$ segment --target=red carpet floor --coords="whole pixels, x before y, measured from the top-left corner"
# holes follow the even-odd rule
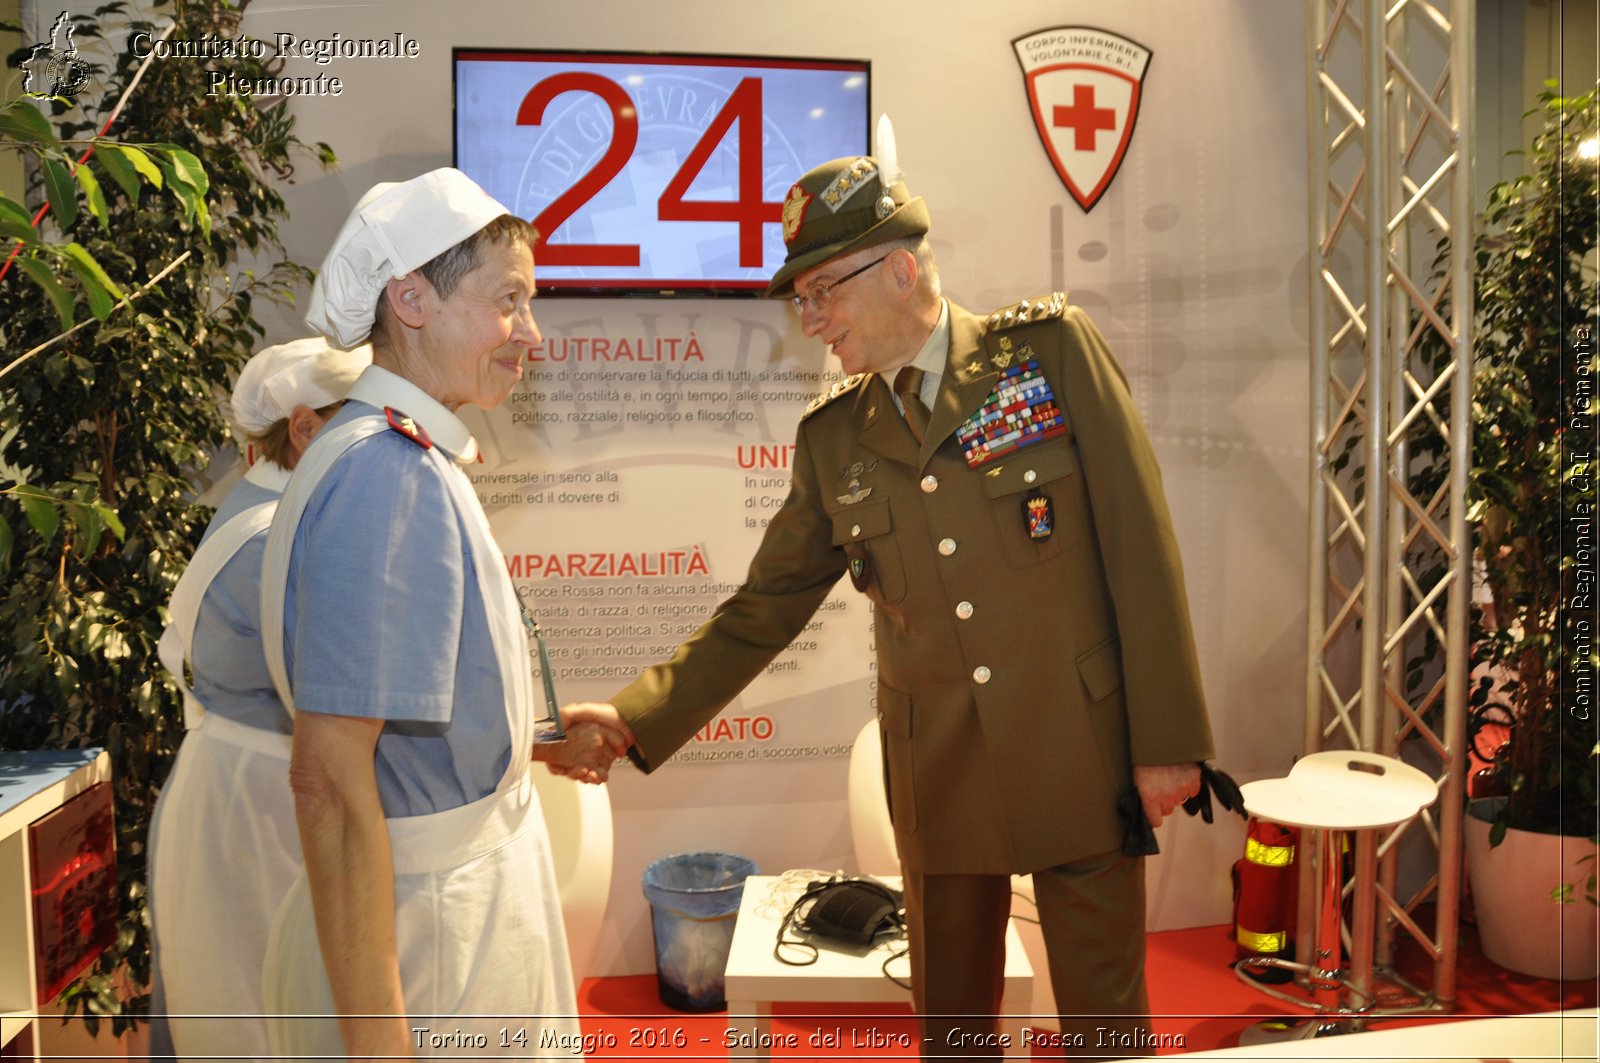
[[[1288,1009],[1239,982],[1228,966],[1235,954],[1229,926],[1154,933],[1149,936],[1148,972],[1157,1040],[1173,1044],[1158,1050],[1163,1055],[1235,1045],[1240,1032],[1256,1022],[1283,1017]],[[655,975],[588,980],[580,987],[579,1004],[589,1059],[727,1058],[726,1012],[686,1015],[659,1003]],[[815,1005],[777,1005],[772,1025],[773,1034],[797,1034],[798,1048],[774,1047],[774,1058],[858,1059],[915,1056],[918,1042],[915,1021],[907,1008],[885,1014],[882,1005],[853,1007],[830,1005],[824,1013]],[[1457,970],[1458,998],[1454,1013],[1374,1023],[1374,1027],[1498,1014],[1518,1014],[1597,1006],[1597,981],[1555,982],[1508,973],[1481,957],[1474,928],[1464,925]],[[1420,951],[1408,942],[1397,960],[1398,973],[1422,986],[1432,981],[1431,968]]]

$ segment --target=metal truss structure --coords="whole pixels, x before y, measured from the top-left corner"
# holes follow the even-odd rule
[[[1347,981],[1374,996],[1373,1015],[1447,1008],[1454,1002],[1460,883],[1472,553],[1464,500],[1471,441],[1472,247],[1473,225],[1470,126],[1473,104],[1473,0],[1307,0],[1311,392],[1310,550],[1305,752],[1342,747],[1402,757],[1436,779],[1440,798],[1417,819],[1388,832],[1358,831],[1355,868],[1343,886],[1351,902],[1345,936]],[[1432,959],[1432,986],[1406,984],[1392,970],[1399,934],[1409,935]],[[1309,963],[1316,869],[1302,859],[1299,960]],[[1402,851],[1408,873],[1423,880],[1400,895]]]

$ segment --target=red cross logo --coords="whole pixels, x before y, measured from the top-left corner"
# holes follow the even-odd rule
[[[1136,123],[1151,53],[1140,44],[1106,30],[1087,26],[1061,26],[1037,31],[1012,42],[1023,72],[1030,110],[1043,147],[1070,194],[1086,212],[1093,208],[1111,184],[1127,152]]]
[[[1052,112],[1052,126],[1059,128],[1071,128],[1074,132],[1073,148],[1080,151],[1094,151],[1096,146],[1096,133],[1101,130],[1110,131],[1115,130],[1116,112],[1109,108],[1096,108],[1094,104],[1095,89],[1092,85],[1079,84],[1073,87],[1072,106],[1054,106]]]

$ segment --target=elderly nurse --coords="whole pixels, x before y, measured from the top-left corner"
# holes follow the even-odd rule
[[[186,735],[156,805],[150,832],[150,909],[153,939],[154,1019],[179,1059],[221,1055],[266,1056],[268,1045],[259,978],[271,922],[301,864],[288,776],[291,722],[270,680],[258,625],[260,572],[269,523],[289,475],[313,437],[335,412],[356,377],[370,362],[369,351],[337,351],[319,336],[269,347],[250,358],[237,378],[231,397],[231,421],[257,458],[225,497],[169,602],[170,622],[160,642],[160,658],[184,690]],[[162,1025],[166,1014],[193,1016]]]
[[[345,347],[370,339],[374,361],[301,463],[274,518],[263,573],[263,628],[280,693],[295,716],[290,774],[306,867],[278,915],[263,977],[274,1053],[354,1058],[456,1055],[483,1035],[494,1046],[508,1015],[560,1042],[576,1040],[575,996],[547,837],[530,774],[530,754],[598,782],[625,747],[593,723],[573,725],[564,743],[535,744],[533,686],[523,617],[501,553],[462,466],[477,459],[477,445],[456,412],[464,403],[493,408],[510,394],[539,335],[530,305],[535,293],[532,230],[457,170],[443,169],[368,191],[340,231],[312,293],[308,321]]]

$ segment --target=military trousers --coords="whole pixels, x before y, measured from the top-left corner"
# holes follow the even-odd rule
[[[1033,873],[1033,883],[1058,1013],[1060,1036],[1044,1038],[1069,1058],[1112,1059],[1147,1054],[1137,1046],[1150,1044],[1149,1004],[1145,978],[1145,904],[1143,860],[1116,853],[1098,855]],[[905,871],[904,880],[914,1005],[918,1014],[925,1057],[989,1058],[1003,1055],[998,1017],[1003,989],[1005,930],[1011,907],[1011,881],[1008,875],[943,875]]]

